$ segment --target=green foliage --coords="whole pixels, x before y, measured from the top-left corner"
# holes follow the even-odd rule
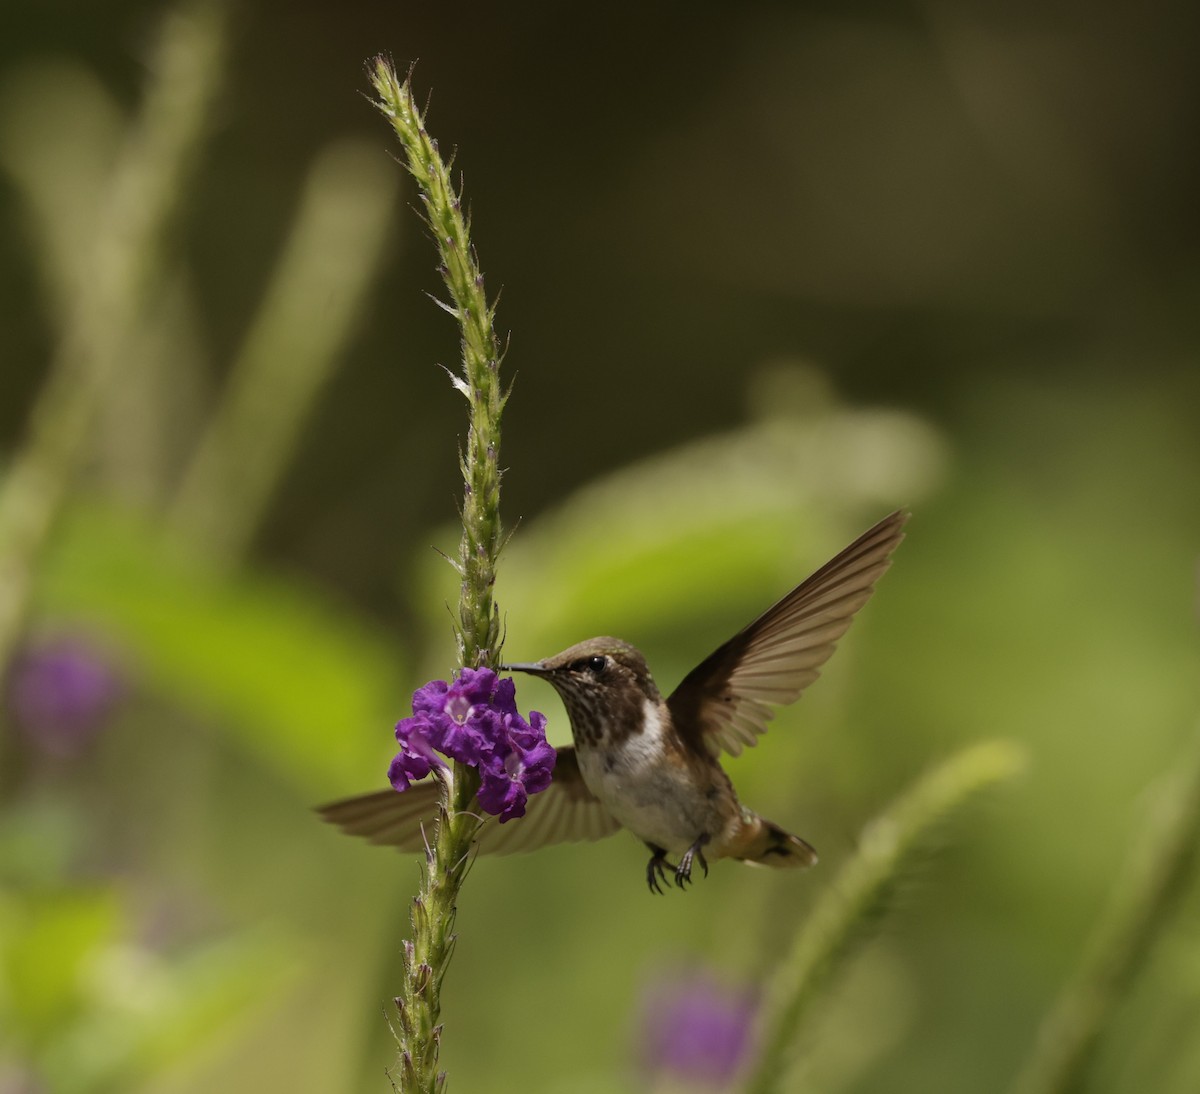
[[[265,765],[311,795],[329,794],[335,785],[352,785],[381,753],[379,728],[393,720],[403,660],[399,647],[315,589],[279,577],[228,571],[185,549],[177,540],[117,510],[82,505],[72,514],[47,563],[41,595],[42,610],[51,617],[90,620],[120,638],[146,681],[212,719]]]
[[[929,493],[943,473],[946,456],[942,440],[927,424],[903,413],[856,409],[819,399],[806,406],[775,402],[771,414],[737,431],[705,439],[623,469],[586,486],[522,531],[505,556],[504,581],[517,603],[539,602],[539,612],[510,620],[509,636],[530,656],[540,656],[576,640],[580,620],[589,620],[591,632],[637,635],[639,645],[650,645],[657,636],[708,627],[714,637],[745,622],[746,605],[787,592],[797,572],[821,562],[831,543],[860,532],[891,497],[916,502]],[[765,379],[807,387],[812,375],[801,368],[777,366]]]
[[[25,844],[29,835],[44,850],[58,846],[77,855],[86,841],[86,821],[78,811],[29,802],[8,811],[0,828],[0,989],[0,1074],[38,1076],[48,1089],[65,1094],[119,1094],[170,1074],[212,1040],[225,1034],[286,982],[289,960],[280,937],[248,930],[207,941],[176,940],[169,950],[146,939],[135,889],[105,879],[86,884],[70,878],[67,860],[50,856],[30,860]]]
[[[473,667],[494,665],[501,641],[498,614],[493,601],[496,564],[504,538],[499,509],[501,417],[507,397],[499,377],[502,354],[495,326],[495,307],[488,302],[482,273],[470,235],[470,225],[451,177],[451,162],[442,158],[436,141],[428,135],[408,77],[402,82],[387,59],[378,56],[373,62],[370,79],[378,97],[376,105],[389,121],[404,150],[408,171],[416,182],[426,224],[435,243],[442,278],[452,302],[441,306],[456,319],[461,335],[462,375],[451,374],[451,381],[468,402],[468,435],[460,461],[465,485],[462,509],[462,532],[457,564],[463,583],[458,609],[461,664]]]
[[[152,80],[143,108],[122,149],[96,219],[99,227],[87,247],[49,377],[31,416],[28,438],[0,483],[0,566],[7,577],[0,587],[0,665],[6,665],[24,624],[39,555],[51,534],[87,451],[86,445],[108,389],[131,381],[132,344],[146,320],[150,300],[160,288],[167,230],[182,204],[181,198],[203,136],[222,69],[225,39],[223,14],[216,1],[196,0],[168,16],[156,51],[157,78]]]
[[[74,1017],[81,1004],[78,996],[85,960],[112,935],[118,917],[115,896],[104,887],[92,889],[33,893],[23,903],[9,902],[3,910],[4,966],[10,1012],[6,1025],[36,1051],[53,1042],[53,1034]]]
[[[1088,176],[1088,164],[1135,162],[1149,179],[1155,156],[1120,157],[1116,126],[1074,126],[1038,93],[1005,97],[1003,73],[1030,73],[1029,55],[994,38],[997,80],[982,99],[957,79],[941,114],[920,56],[975,74],[973,37],[944,22],[918,52],[896,26],[773,16],[739,39],[752,63],[713,73],[670,104],[604,98],[603,125],[570,100],[536,136],[570,185],[557,188],[526,158],[509,164],[512,228],[488,191],[489,263],[536,320],[515,331],[521,381],[505,444],[529,514],[507,547],[490,596],[499,518],[485,513],[457,564],[488,586],[461,624],[469,657],[497,650],[534,659],[591,633],[614,632],[644,647],[664,688],[883,510],[906,504],[915,514],[896,564],[818,685],[728,769],[748,803],[813,840],[823,860],[803,877],[719,865],[685,896],[646,897],[640,848],[627,838],[474,864],[445,995],[442,1060],[460,1090],[622,1092],[636,1089],[637,996],[665,968],[684,964],[767,986],[781,966],[804,965],[798,1081],[827,1094],[970,1089],[996,1094],[1025,1069],[1032,1089],[1190,1093],[1200,1085],[1194,810],[1179,742],[1200,703],[1195,666],[1195,342],[1186,262],[1154,263],[1145,232],[1103,196],[1134,193],[1132,177]],[[77,757],[44,755],[27,727],[0,723],[0,1088],[35,1082],[52,1094],[378,1090],[390,1049],[379,1013],[404,979],[398,944],[420,863],[343,840],[311,818],[309,804],[382,785],[393,725],[422,676],[446,673],[456,579],[428,542],[454,556],[459,530],[428,530],[453,504],[427,454],[447,396],[422,380],[439,352],[422,339],[419,285],[390,288],[375,337],[340,378],[333,375],[381,267],[390,166],[319,155],[295,224],[283,223],[310,147],[259,178],[260,205],[229,200],[252,173],[242,122],[261,100],[280,143],[316,127],[291,71],[275,100],[246,74],[272,59],[242,48],[236,94],[221,100],[222,151],[189,190],[223,56],[223,22],[200,4],[161,40],[144,97],[127,116],[120,90],[63,61],[6,74],[0,98],[0,159],[22,210],[4,244],[27,237],[46,301],[35,321],[12,312],[8,420],[30,404],[0,490],[0,618],[51,631],[82,625],[117,642],[131,693],[118,717]],[[1029,755],[1028,773],[967,826],[946,823],[944,847],[925,865],[898,840],[856,841],[880,803],[901,798],[930,760],[1002,735]],[[466,236],[454,234],[448,307],[467,327],[468,370],[487,381],[500,356]],[[516,119],[492,152],[520,149],[530,103],[558,98],[503,54],[520,79],[486,91]],[[747,155],[713,157],[712,133],[754,139],[757,200],[726,219]],[[464,449],[474,501],[493,499],[501,467],[479,423]],[[982,135],[992,142],[984,171],[920,156],[952,114],[954,161]],[[441,174],[433,235],[467,231],[451,179]],[[127,70],[131,27],[105,12],[116,28],[105,73]],[[1060,73],[1088,54],[1070,34],[1044,54]],[[413,615],[377,591],[397,558]],[[277,237],[289,240],[256,314],[251,307]],[[1070,172],[1046,171],[1021,140],[1032,132]],[[369,450],[363,407],[379,404],[386,436]],[[897,113],[861,117],[875,80]],[[497,382],[471,411],[487,417],[506,395]],[[563,741],[566,719],[548,692],[538,698]],[[895,889],[882,931],[864,911]],[[814,81],[787,103],[784,70]],[[763,361],[780,346],[820,364]],[[202,238],[219,273],[188,262]],[[629,127],[661,118],[642,150]],[[588,160],[557,164],[577,134]],[[312,471],[347,476],[323,496]],[[33,277],[6,272],[13,301]],[[474,119],[483,86],[462,81]],[[906,183],[931,215],[910,216]],[[937,163],[937,178],[895,172]],[[344,71],[327,76],[351,103]]]
[[[263,513],[356,326],[390,238],[389,225],[397,187],[391,171],[366,148],[348,141],[325,150],[313,165],[289,240],[255,322],[233,367],[223,399],[212,416],[171,503],[170,523],[184,536],[201,538],[210,554],[234,560],[247,549]]]
[[[1197,855],[1200,851],[1200,740],[1194,740],[1155,806],[1154,814],[1133,849],[1131,860],[1114,884],[1106,906],[1093,931],[1075,974],[1065,987],[1042,1026],[1036,1047],[1013,1088],[1021,1094],[1069,1094],[1086,1088],[1104,1036],[1123,998],[1129,993],[1195,877]]]
[[[457,613],[460,664],[465,667],[496,666],[502,640],[494,592],[496,567],[503,537],[499,508],[501,416],[506,399],[499,377],[501,351],[494,325],[495,309],[487,303],[483,277],[469,233],[469,222],[450,176],[450,166],[427,133],[411,87],[411,76],[402,82],[386,59],[376,58],[371,75],[379,109],[388,118],[404,150],[408,170],[416,181],[426,220],[436,244],[440,270],[453,305],[442,305],[455,316],[461,333],[462,370],[452,381],[468,402],[469,430],[460,460],[464,483],[460,545],[456,568],[462,578]],[[402,1090],[434,1094],[444,1089],[447,1074],[438,1068],[441,1039],[441,990],[456,943],[454,929],[458,899],[480,821],[473,799],[479,785],[475,771],[457,761],[441,778],[443,793],[420,892],[413,900],[410,921],[413,936],[405,942],[405,979],[397,1000],[399,1057],[395,1070]]]
[[[867,931],[885,914],[896,890],[912,871],[914,859],[928,846],[932,832],[983,791],[1014,775],[1025,764],[1022,750],[1011,742],[989,742],[973,746],[948,760],[905,792],[904,796],[866,828],[857,854],[845,864],[796,936],[790,952],[772,978],[763,1049],[746,1085],[747,1094],[764,1094],[785,1089],[784,1079],[808,1014],[815,1009]]]

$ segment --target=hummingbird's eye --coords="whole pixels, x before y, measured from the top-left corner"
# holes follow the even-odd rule
[[[588,659],[587,666],[592,673],[596,675],[603,673],[607,666],[607,658],[603,656],[595,656]]]

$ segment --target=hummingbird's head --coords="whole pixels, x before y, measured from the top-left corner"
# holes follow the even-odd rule
[[[640,724],[647,701],[658,704],[661,696],[640,651],[628,643],[612,637],[599,637],[586,640],[539,662],[502,665],[503,670],[524,672],[547,680],[557,691],[567,710],[577,742],[597,743],[609,732],[619,726],[631,727]]]

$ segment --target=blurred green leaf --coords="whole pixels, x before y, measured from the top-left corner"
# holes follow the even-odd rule
[[[531,655],[579,640],[579,629],[646,639],[698,626],[724,629],[726,617],[741,618],[748,605],[785,592],[808,569],[826,560],[822,552],[857,533],[887,511],[926,497],[942,476],[947,456],[940,436],[924,422],[902,412],[846,408],[835,404],[789,405],[788,388],[801,388],[804,395],[820,378],[796,366],[779,366],[768,372],[763,384],[771,387],[768,416],[730,433],[706,438],[629,466],[574,493],[557,508],[520,530],[501,558],[501,606],[509,609],[508,641]],[[442,588],[429,561],[423,588]],[[430,618],[444,609],[429,598]]]
[[[0,956],[3,962],[4,995],[0,995],[0,1013],[6,1013],[5,1026],[18,1032],[20,1040],[35,1051],[63,1024],[72,1018],[81,1006],[81,975],[85,964],[96,948],[113,935],[119,924],[120,910],[114,895],[103,888],[90,889],[54,890],[0,899]]]
[[[40,591],[43,612],[93,620],[110,628],[129,648],[149,680],[174,698],[210,716],[272,769],[294,781],[306,793],[326,796],[338,781],[348,786],[384,751],[399,702],[402,656],[396,647],[380,634],[300,581],[218,570],[141,522],[115,510],[82,505],[70,515],[48,564]]]
[[[244,1019],[247,1010],[278,989],[286,976],[285,950],[279,938],[248,933],[199,946],[171,960],[136,945],[116,944],[93,956],[87,977],[90,988],[89,1008],[57,1044],[55,1052],[44,1059],[45,1072],[55,1091],[64,1094],[95,1094],[99,1091],[125,1092],[172,1070],[189,1056]]]

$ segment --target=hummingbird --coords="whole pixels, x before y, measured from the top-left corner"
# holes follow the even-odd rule
[[[500,665],[501,670],[540,676],[557,691],[569,718],[574,746],[559,748],[551,786],[528,800],[526,816],[503,824],[486,821],[479,838],[480,852],[517,853],[560,842],[601,839],[625,827],[644,843],[651,854],[645,874],[649,890],[661,894],[663,881],[685,888],[697,863],[707,876],[709,859],[731,858],[758,865],[808,868],[818,861],[812,845],[743,805],[718,758],[723,751],[735,756],[764,733],[776,707],[792,703],[811,684],[890,563],[909,513],[899,510],[884,518],[693,668],[664,700],[639,649],[613,636],[590,638],[541,661]],[[317,812],[348,833],[413,852],[424,848],[423,826],[431,825],[438,806],[438,786],[432,782],[416,784],[402,794],[390,789],[330,803]]]

